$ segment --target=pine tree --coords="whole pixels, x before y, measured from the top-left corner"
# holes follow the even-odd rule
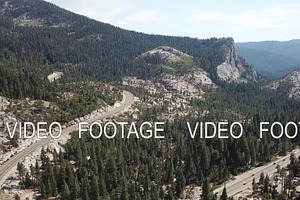
[[[113,200],[119,200],[117,193],[116,195],[116,190],[114,189],[113,188],[110,194],[110,199]]]
[[[208,178],[206,178],[203,183],[202,189],[202,193],[201,198],[204,200],[211,200],[212,196],[212,194],[210,190],[210,179]]]
[[[46,198],[48,196],[47,193],[45,184],[42,182],[41,181],[40,186],[41,198]]]
[[[125,180],[125,178],[123,178],[122,183],[122,190],[120,200],[129,200],[129,197],[127,184]]]
[[[17,166],[18,176],[21,181],[22,186],[24,184],[24,180],[26,172],[26,169],[23,163],[18,163]]]
[[[100,200],[99,191],[98,177],[95,175],[93,175],[92,178],[91,186],[91,190],[92,194],[91,195],[91,199],[96,200]]]
[[[259,183],[261,184],[261,185],[265,183],[265,177],[263,171],[260,175]]]
[[[222,194],[220,198],[222,200],[227,200],[228,198],[226,188],[226,187],[225,185],[222,193]]]
[[[89,194],[87,190],[84,190],[83,193],[82,199],[85,200],[90,200]]]
[[[58,195],[57,185],[53,169],[53,167],[50,167],[49,175],[50,187],[51,195],[55,197]]]
[[[116,188],[117,184],[117,175],[115,159],[112,157],[111,156],[108,160],[106,168],[107,171],[106,172],[107,178],[106,176],[107,184],[108,185],[110,190],[113,188]]]
[[[186,180],[187,184],[197,183],[196,174],[196,167],[194,163],[190,152],[188,150],[187,155],[188,153],[187,158],[187,160],[185,165],[185,169],[184,172],[185,170]]]
[[[75,180],[69,183],[70,185],[70,191],[72,191],[71,194],[71,199],[77,199],[78,195],[79,197],[80,191],[80,184],[76,175],[72,177],[74,178],[70,180]]]
[[[258,186],[255,180],[255,178],[253,178],[252,185],[253,192],[256,192],[258,188]]]
[[[101,172],[99,180],[100,182],[100,187],[99,185],[100,189],[99,192],[100,196],[104,196],[102,197],[108,196],[108,192],[106,186],[106,184],[103,177],[102,173]]]
[[[48,160],[46,154],[46,153],[44,149],[45,148],[42,148],[41,153],[41,158],[42,168],[45,169],[46,168],[47,160]]]
[[[64,188],[64,183],[66,180],[66,174],[65,165],[61,165],[60,167],[59,174],[58,172],[59,176],[57,178],[57,187],[61,189],[63,188]],[[61,191],[63,190],[59,190]]]
[[[178,177],[178,179],[176,183],[176,192],[179,197],[181,193],[184,189],[186,184],[186,180],[182,171],[180,167],[177,177]]]
[[[273,187],[272,192],[272,199],[276,199],[277,192],[276,187]]]
[[[268,175],[266,175],[266,177],[264,181],[264,192],[268,193],[269,192],[270,180]]]
[[[270,161],[270,153],[269,148],[267,144],[265,144],[264,149],[264,161],[266,162]]]
[[[29,174],[29,172],[26,172],[24,183],[25,188],[28,188],[32,186],[32,182],[31,177]]]
[[[69,189],[69,187],[66,182],[65,180],[63,183],[63,186],[61,196],[62,200],[69,200],[70,199],[70,195],[71,193]]]
[[[35,171],[36,177],[35,177],[37,180],[40,176],[40,167],[38,161],[39,160],[36,160],[35,167]]]

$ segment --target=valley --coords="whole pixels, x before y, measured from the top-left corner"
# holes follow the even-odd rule
[[[247,198],[268,199],[294,199],[299,197],[297,188],[300,175],[299,154],[300,135],[290,136],[298,130],[298,124],[291,124],[300,120],[300,75],[296,65],[297,61],[297,40],[288,42],[279,48],[277,42],[247,43],[237,43],[230,37],[202,39],[187,37],[149,34],[128,30],[79,15],[42,0],[0,0],[0,177],[0,199],[43,199],[82,200],[145,200],[202,199],[206,200]]]
[[[13,155],[0,165],[0,185],[1,185],[6,182],[5,181],[11,174],[13,172],[16,170],[16,167],[19,162],[23,162],[24,158],[32,156],[32,154],[38,154],[41,148],[44,148],[51,144],[55,138],[46,137],[48,138],[43,138],[36,141],[31,141],[31,144],[30,144],[23,149],[21,148],[16,151]],[[134,100],[134,98],[131,93],[124,91],[123,95],[123,99],[121,103],[115,107],[110,109],[103,113],[98,113],[92,117],[87,117],[86,120],[92,122],[105,119],[114,115],[117,115],[128,109],[130,107]],[[74,124],[65,128],[62,133],[64,136],[64,138],[70,138],[69,134],[77,130],[78,130],[78,125]],[[58,141],[56,141],[60,144],[55,146],[58,146],[56,147],[63,148],[58,145],[63,145],[64,141],[63,143],[61,139]],[[68,141],[64,139],[66,143]]]

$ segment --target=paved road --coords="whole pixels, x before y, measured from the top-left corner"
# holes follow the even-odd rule
[[[289,164],[290,160],[289,161],[290,154],[287,154],[289,155],[280,158],[273,162],[263,166],[255,168],[249,171],[235,177],[235,180],[227,182],[226,184],[226,188],[228,196],[231,196],[236,194],[248,188],[252,190],[252,181],[255,176],[256,181],[258,181],[261,173],[263,172],[266,176],[267,173],[270,176],[277,171],[276,168],[277,165],[280,165],[281,167],[285,167]],[[221,195],[224,186],[221,187],[214,190],[214,193],[218,192],[218,195]],[[300,149],[296,149],[293,152],[297,158],[300,154]]]
[[[12,157],[3,164],[0,167],[0,187],[3,183],[8,177],[11,170],[15,170],[18,162],[22,162],[25,157],[32,153],[37,149],[42,146],[45,145],[50,142],[51,138],[50,137],[46,139],[44,139],[38,140],[38,141],[32,144],[25,149],[19,152]],[[134,96],[130,93],[126,91],[123,92],[124,96],[124,101],[121,102],[121,105],[105,113],[100,114],[88,120],[89,123],[106,118],[107,118],[120,113],[130,106],[133,102],[134,100]],[[78,130],[78,124],[76,124],[63,129],[62,134],[68,134],[71,132]]]

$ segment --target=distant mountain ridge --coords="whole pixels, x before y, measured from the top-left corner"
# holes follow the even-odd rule
[[[246,48],[255,49],[257,50],[270,52],[275,54],[284,55],[292,58],[299,59],[300,45],[300,39],[293,39],[295,40],[283,41],[270,41],[254,42],[236,43],[237,48],[243,47]]]
[[[241,43],[237,43],[236,45],[238,53],[241,57],[245,58],[248,63],[254,66],[255,69],[265,75],[270,77],[274,79],[281,77],[300,67],[300,56],[299,58],[300,50],[300,39],[291,40],[283,42],[275,41],[250,42]]]

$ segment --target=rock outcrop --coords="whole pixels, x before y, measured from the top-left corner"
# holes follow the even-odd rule
[[[247,82],[251,80],[256,80],[257,78],[257,73],[253,68],[248,65],[243,65],[241,61],[238,56],[233,39],[232,42],[225,46],[224,47],[225,56],[225,61],[217,67],[217,72],[219,79],[229,82]]]
[[[160,46],[156,48],[146,52],[141,55],[140,57],[144,57],[150,54],[151,55],[155,54],[159,54],[162,58],[167,60],[168,61],[172,62],[173,61],[179,61],[184,58],[191,58],[193,57],[180,51],[174,48],[167,46]]]
[[[286,95],[290,98],[292,98],[296,100],[300,100],[300,70],[295,70],[281,79],[276,81],[274,81],[267,85],[266,88],[268,88],[274,90],[279,94]]]

